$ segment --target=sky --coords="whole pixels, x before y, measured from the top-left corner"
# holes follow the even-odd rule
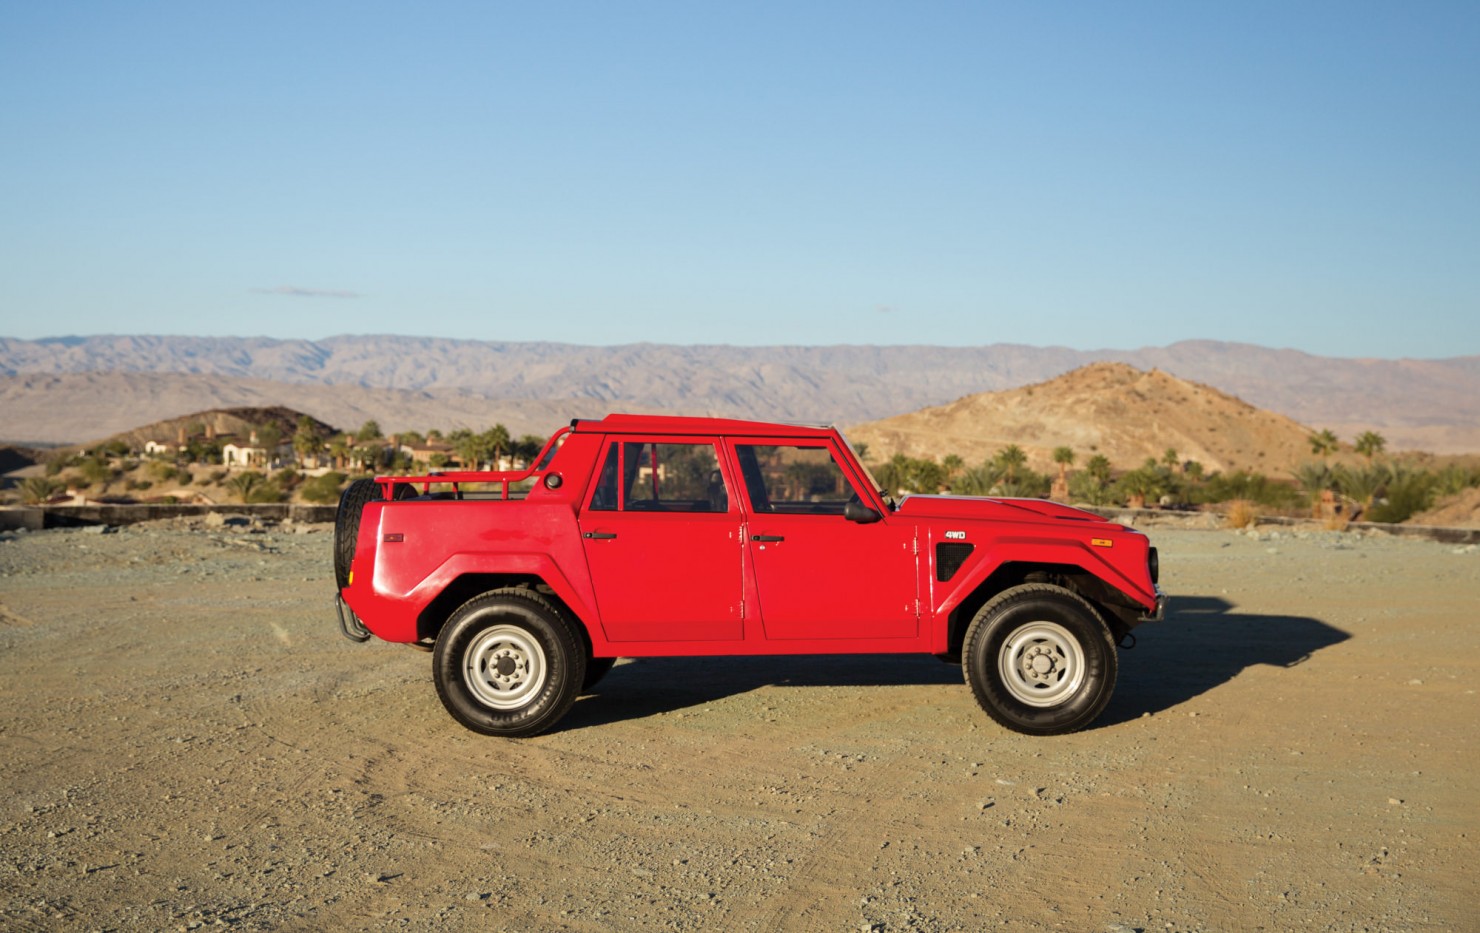
[[[567,343],[1053,345],[1126,350],[1192,339],[1237,341],[1340,357],[1439,358],[1480,354],[1480,3],[1466,2],[766,2],[138,2],[0,3],[0,336],[20,338],[118,333],[309,338],[368,333]]]

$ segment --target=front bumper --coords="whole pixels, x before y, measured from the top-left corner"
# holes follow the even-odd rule
[[[1155,591],[1156,600],[1155,607],[1153,611],[1142,616],[1140,621],[1147,622],[1151,622],[1162,621],[1165,617],[1165,611],[1169,598],[1157,585]]]

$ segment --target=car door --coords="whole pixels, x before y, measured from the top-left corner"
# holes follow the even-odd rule
[[[719,464],[715,440],[677,441],[670,438],[617,438],[609,440],[602,454],[602,468],[578,523],[603,630],[610,641],[675,642],[739,639],[743,636],[741,516]]]
[[[888,518],[869,523],[850,521],[843,513],[849,500],[856,497],[853,481],[841,467],[837,454],[826,441],[802,442],[791,440],[732,441],[731,449],[746,491],[748,510],[746,545],[756,582],[761,622],[767,639],[907,638],[918,634],[918,568],[913,525]]]

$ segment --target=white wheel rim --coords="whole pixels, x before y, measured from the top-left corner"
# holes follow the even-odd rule
[[[1048,621],[1035,621],[1021,626],[1013,631],[1002,644],[998,657],[998,670],[1004,686],[1015,699],[1027,705],[1042,708],[1060,705],[1074,696],[1084,680],[1086,665],[1084,653],[1079,641],[1062,626]]]
[[[511,710],[527,705],[542,689],[549,673],[545,655],[537,640],[526,629],[511,625],[495,625],[481,633],[470,643],[464,654],[462,667],[464,680],[473,695],[481,703],[496,710]]]

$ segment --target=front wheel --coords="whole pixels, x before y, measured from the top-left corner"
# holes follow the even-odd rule
[[[1117,659],[1111,634],[1091,605],[1067,588],[1044,584],[1027,584],[1004,591],[981,608],[968,628],[963,649],[964,676],[980,706],[998,723],[1017,732],[1033,735],[1056,735],[1080,730],[1094,721],[1108,704],[1116,679]]]
[[[438,695],[453,718],[471,730],[490,735],[524,737],[548,730],[567,712],[579,694],[586,675],[586,656],[581,638],[560,610],[535,592],[520,588],[507,588],[480,595],[457,609],[439,634],[433,654],[434,678]]]

